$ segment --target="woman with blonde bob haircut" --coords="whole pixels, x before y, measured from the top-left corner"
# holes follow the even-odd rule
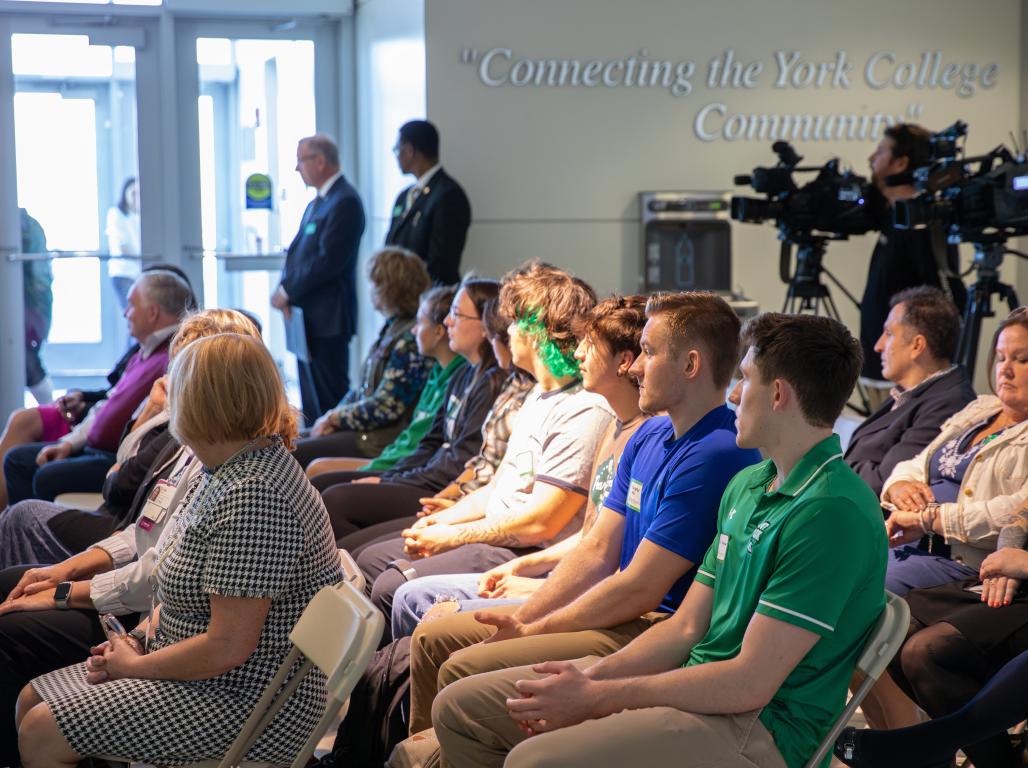
[[[126,637],[117,635],[94,649],[88,661],[39,676],[21,691],[16,713],[20,750],[25,767],[74,765],[85,755],[113,754],[156,765],[182,765],[221,757],[290,648],[288,634],[315,593],[342,576],[325,506],[287,449],[296,432],[275,362],[259,340],[238,334],[220,334],[190,343],[177,355],[168,378],[172,433],[193,451],[203,467],[178,516],[167,525],[156,548],[158,556],[151,575],[157,609]],[[244,760],[287,764],[307,738],[325,708],[325,677],[316,673],[306,678]]]
[[[169,377],[169,400],[174,399],[176,389],[189,392],[189,397],[183,397],[171,410],[171,430],[180,442],[190,445],[194,443],[231,445],[235,442],[277,435],[289,450],[297,435],[295,412],[289,407],[277,367],[262,343],[255,339],[237,334],[219,334],[190,344],[174,360]],[[247,370],[248,376],[239,376],[240,370]]]

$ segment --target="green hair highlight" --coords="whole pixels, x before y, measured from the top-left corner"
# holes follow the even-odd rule
[[[552,375],[559,378],[570,376],[578,378],[580,374],[578,361],[574,358],[573,353],[564,353],[550,337],[544,325],[539,318],[540,312],[535,310],[522,317],[518,318],[516,322],[518,330],[522,333],[533,338],[536,342],[538,355]]]

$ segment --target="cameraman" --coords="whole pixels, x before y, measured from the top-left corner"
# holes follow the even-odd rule
[[[879,220],[880,236],[872,254],[865,291],[862,299],[860,337],[864,358],[861,379],[868,389],[872,411],[887,397],[891,384],[884,380],[880,355],[874,348],[889,311],[890,297],[904,289],[921,285],[937,286],[948,294],[962,311],[966,300],[966,290],[957,275],[959,254],[956,247],[947,245],[942,237],[937,238],[939,253],[933,251],[932,234],[929,229],[908,230],[896,229],[893,224],[893,208],[895,201],[914,197],[918,193],[913,184],[913,171],[930,163],[932,155],[931,132],[916,124],[900,123],[886,128],[883,138],[869,158],[873,188],[869,201]]]

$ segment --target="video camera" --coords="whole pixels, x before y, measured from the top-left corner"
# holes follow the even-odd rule
[[[933,148],[944,145],[948,154],[934,157],[931,164],[914,171],[914,186],[920,193],[916,197],[895,202],[894,226],[904,229],[922,229],[938,222],[950,243],[968,242],[977,243],[1003,242],[1010,237],[1028,234],[1028,163],[1023,155],[1016,155],[1002,144],[985,155],[969,158],[958,157],[957,140],[966,135],[966,125],[959,122],[932,137]]]
[[[977,272],[977,280],[969,289],[962,330],[954,360],[969,372],[974,373],[983,318],[994,316],[991,300],[994,294],[1005,300],[1011,311],[1020,304],[1014,287],[999,281],[999,271],[1005,254],[1026,255],[1006,247],[1008,238],[1028,234],[1028,163],[1023,152],[1000,145],[985,155],[966,158],[958,141],[967,133],[966,124],[959,122],[932,137],[933,162],[913,172],[913,183],[919,194],[913,198],[895,202],[894,223],[897,228],[910,229],[937,227],[950,243],[968,242],[974,245],[973,269]]]
[[[803,242],[815,232],[828,239],[841,240],[876,228],[875,220],[866,202],[868,187],[867,179],[850,171],[839,172],[839,159],[834,158],[821,167],[799,167],[802,158],[788,142],[778,141],[771,147],[780,160],[774,167],[756,167],[750,175],[739,175],[734,178],[735,185],[750,185],[756,191],[766,195],[766,199],[738,196],[733,196],[731,202],[731,217],[738,221],[756,223],[774,219],[779,228],[781,239],[790,242]],[[815,179],[800,187],[796,183],[792,174],[817,172]]]

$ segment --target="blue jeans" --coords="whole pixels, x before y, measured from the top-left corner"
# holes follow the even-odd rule
[[[524,599],[478,598],[478,583],[482,574],[467,574],[454,574],[420,577],[401,585],[394,594],[391,617],[392,636],[394,640],[412,634],[423,615],[438,602],[448,600],[459,601],[460,612],[464,612],[522,603]]]
[[[115,454],[87,447],[80,453],[67,458],[49,462],[41,467],[36,464],[36,457],[40,450],[50,443],[31,443],[11,448],[3,458],[3,470],[7,486],[10,505],[31,498],[52,502],[58,494],[70,492],[101,492],[107,472],[114,463]]]
[[[929,588],[952,582],[978,577],[979,571],[954,560],[934,555],[911,544],[895,548],[890,550],[885,583],[885,588],[900,597],[913,589]]]

